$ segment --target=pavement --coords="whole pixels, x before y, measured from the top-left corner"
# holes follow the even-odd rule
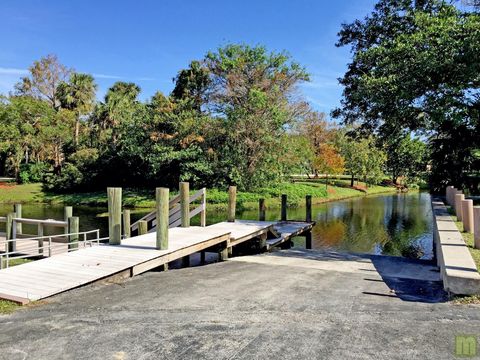
[[[67,292],[36,305],[24,308],[10,315],[0,315],[0,359],[386,359],[455,359],[455,335],[472,334],[480,338],[480,307],[475,305],[456,305],[447,301],[437,268],[430,263],[383,256],[343,254],[310,250],[291,249],[262,255],[237,257],[228,261],[195,267],[147,273],[120,283],[96,284]]]

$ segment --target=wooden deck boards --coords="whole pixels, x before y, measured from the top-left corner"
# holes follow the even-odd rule
[[[302,222],[269,222],[238,220],[234,222],[223,222],[205,227],[173,228],[169,229],[169,250],[155,250],[156,236],[155,232],[123,240],[121,245],[98,245],[9,268],[0,270],[0,298],[9,299],[23,303],[34,300],[38,300],[105,278],[128,271],[128,276],[133,276],[180,258],[219,245],[230,247],[251,239],[268,234],[276,239],[267,240],[267,247],[275,246],[311,228],[313,224]],[[23,246],[20,239],[16,248]]]
[[[192,253],[203,250],[203,246],[212,246],[212,242],[216,244],[226,242],[229,238],[229,233],[221,229],[210,229],[201,232],[204,228],[192,227],[169,229],[169,250],[155,250],[156,234],[148,234],[122,241],[122,245],[113,246],[109,245],[100,245],[72,252],[1,270],[0,275],[0,297],[12,299],[17,298],[31,301],[45,298],[59,293],[130,269],[131,271],[138,266],[143,265],[134,272],[136,273],[145,272],[158,264],[148,264],[153,260],[164,258],[164,263],[174,259],[176,253],[180,258],[185,253]]]

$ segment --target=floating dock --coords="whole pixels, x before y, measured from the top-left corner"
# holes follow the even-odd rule
[[[179,227],[170,229],[168,234],[169,246],[167,250],[156,250],[156,233],[150,233],[122,240],[121,245],[100,244],[21,265],[0,270],[0,298],[23,304],[33,301],[43,299],[77,287],[115,276],[126,277],[134,276],[169,263],[169,262],[212,248],[219,252],[221,259],[227,259],[229,249],[245,241],[258,240],[265,250],[289,241],[292,237],[301,235],[310,231],[314,223],[285,221],[276,222],[237,220],[233,222],[223,222],[204,227]]]

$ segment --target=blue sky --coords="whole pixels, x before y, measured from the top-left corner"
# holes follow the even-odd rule
[[[301,86],[301,91],[315,109],[327,112],[339,104],[342,90],[336,79],[342,75],[350,58],[349,49],[334,47],[341,23],[364,17],[373,9],[375,0],[303,0],[291,1],[281,0],[203,1],[105,0],[49,1],[1,0],[0,5],[0,31],[3,35],[0,47],[0,93],[7,94],[33,61],[47,54],[56,54],[62,63],[78,71],[94,74],[98,83],[100,98],[115,81],[131,81],[140,85],[143,99],[150,97],[157,89],[169,94],[173,86],[172,79],[180,69],[185,68],[191,60],[201,59],[206,52],[228,43],[263,44],[270,50],[287,50],[296,61],[304,65],[312,76],[312,82]]]

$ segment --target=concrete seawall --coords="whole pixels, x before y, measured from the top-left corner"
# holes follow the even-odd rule
[[[436,249],[437,263],[439,267],[443,281],[445,290],[453,294],[471,295],[476,294],[480,294],[480,274],[478,273],[476,265],[465,242],[454,221],[448,212],[447,208],[441,200],[437,198],[432,200],[432,207],[434,219],[434,240]]]

